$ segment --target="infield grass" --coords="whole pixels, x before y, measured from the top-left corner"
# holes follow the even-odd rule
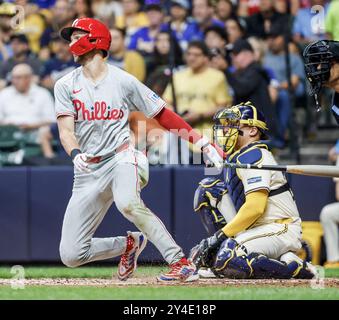
[[[339,289],[332,287],[326,287],[322,289],[313,290],[310,286],[290,287],[267,285],[263,286],[253,285],[245,285],[240,287],[220,285],[211,287],[167,286],[137,286],[115,287],[71,286],[26,286],[25,289],[19,289],[15,290],[8,286],[0,286],[0,299],[119,299],[123,300],[144,299],[168,299],[172,300],[189,299],[227,300],[230,299],[271,299],[284,300],[307,299],[334,299],[339,300]],[[116,267],[82,267],[74,269],[70,269],[65,267],[35,267],[25,267],[25,279],[54,278],[93,278],[110,279],[112,272],[116,272]],[[136,276],[141,277],[154,277],[160,273],[165,267],[154,266],[152,267],[140,266],[136,272]],[[10,266],[0,267],[0,278],[5,279],[9,279],[13,277]],[[326,270],[326,277],[332,277],[339,278],[339,269]]]

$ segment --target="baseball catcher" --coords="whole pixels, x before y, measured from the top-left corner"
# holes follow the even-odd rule
[[[252,170],[226,168],[224,174],[224,180],[207,178],[201,182],[196,192],[194,202],[195,209],[200,215],[206,230],[215,234],[204,240],[192,249],[190,257],[199,269],[199,274],[206,277],[211,276],[241,278],[313,278],[316,271],[314,266],[307,262],[302,260],[295,254],[301,247],[301,221],[292,191],[285,177],[281,172],[274,171]],[[233,163],[275,165],[276,161],[265,143],[267,128],[263,114],[249,102],[218,111],[214,117],[214,139],[227,155],[226,162]]]
[[[339,42],[330,40],[321,40],[312,43],[307,46],[304,51],[303,54],[305,65],[305,69],[306,75],[311,85],[311,89],[310,94],[315,97],[317,108],[320,106],[318,96],[321,89],[324,86],[331,88],[335,91],[332,110],[334,117],[339,125],[339,52]]]

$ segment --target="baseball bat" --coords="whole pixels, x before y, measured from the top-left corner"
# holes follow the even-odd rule
[[[339,166],[321,165],[259,165],[246,164],[232,163],[225,163],[225,166],[231,168],[247,169],[266,170],[279,171],[294,174],[313,176],[326,177],[339,177]]]

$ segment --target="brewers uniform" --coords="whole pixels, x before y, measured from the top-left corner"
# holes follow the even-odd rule
[[[264,214],[248,229],[236,235],[235,240],[246,248],[248,253],[255,252],[264,254],[271,258],[278,258],[288,251],[297,251],[301,246],[301,222],[296,204],[294,200],[292,192],[289,188],[285,177],[281,172],[275,171],[232,169],[228,168],[225,172],[225,180],[228,192],[224,196],[233,199],[228,204],[234,206],[235,211],[238,211],[243,204],[245,199],[245,195],[251,192],[264,189],[268,191],[269,195],[266,209]],[[228,159],[229,162],[236,163],[249,163],[259,165],[275,165],[277,164],[272,154],[264,143],[260,142],[255,142],[232,154]],[[220,208],[221,213],[226,214],[229,209],[225,206]]]
[[[105,77],[97,83],[92,82],[84,76],[82,66],[57,81],[55,88],[55,107],[57,117],[64,116],[74,116],[75,128],[75,135],[82,152],[95,156],[89,165],[90,173],[80,172],[75,168],[72,196],[67,207],[63,224],[60,251],[62,261],[69,266],[77,266],[92,261],[110,258],[123,254],[126,249],[126,237],[117,237],[100,239],[92,237],[114,200],[118,209],[125,217],[136,225],[157,248],[168,263],[172,263],[184,256],[181,249],[174,241],[162,223],[145,205],[140,197],[141,184],[145,184],[148,179],[148,167],[147,158],[141,153],[135,150],[130,143],[130,133],[128,118],[130,111],[140,110],[148,117],[153,117],[165,106],[165,102],[149,89],[129,74],[111,65],[107,65],[108,71]]]
[[[196,192],[194,206],[201,216],[206,229],[212,230],[211,225],[216,230],[213,236],[203,240],[200,244],[192,249],[191,258],[200,266],[211,267],[214,273],[225,276],[238,277],[269,277],[288,278],[293,277],[310,278],[315,275],[308,270],[308,266],[294,253],[301,248],[301,221],[292,192],[284,175],[279,171],[238,169],[231,167],[227,167],[224,172],[224,183],[217,179],[210,179],[200,184]],[[258,140],[258,137],[266,138],[267,128],[264,117],[251,103],[247,102],[217,112],[215,116],[214,134],[216,142],[221,146],[228,155],[225,162],[238,164],[267,165],[273,165],[277,164],[267,145],[262,141]],[[248,127],[256,127],[258,132],[253,131]],[[245,138],[239,139],[240,134]]]

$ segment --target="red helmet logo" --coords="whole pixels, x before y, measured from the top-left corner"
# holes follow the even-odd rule
[[[60,34],[62,38],[70,42],[72,33],[76,30],[80,30],[88,33],[70,46],[71,53],[75,55],[80,56],[95,49],[102,50],[105,52],[105,56],[107,56],[110,47],[111,41],[111,36],[109,30],[106,25],[98,20],[90,18],[81,18],[74,21],[71,27],[66,27],[62,29]]]

